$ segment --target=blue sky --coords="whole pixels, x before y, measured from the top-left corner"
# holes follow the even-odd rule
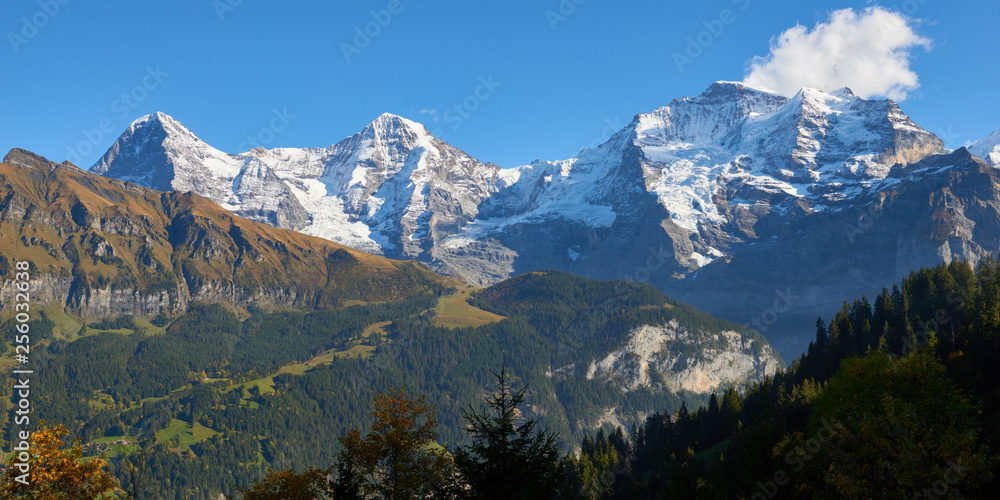
[[[874,6],[906,15],[903,60],[920,85],[907,87],[901,106],[918,124],[940,135],[952,149],[1000,128],[1000,65],[998,60],[1000,7],[996,2],[953,2],[914,0],[881,3],[718,0],[700,2],[587,0],[479,1],[374,0],[349,2],[230,0],[180,0],[172,2],[37,0],[6,2],[0,9],[0,26],[7,42],[0,49],[0,65],[4,70],[0,150],[21,147],[61,162],[75,153],[82,167],[89,168],[135,118],[157,110],[170,114],[211,145],[234,154],[261,140],[265,147],[325,147],[353,134],[381,113],[390,112],[424,123],[433,133],[482,160],[510,167],[538,159],[562,159],[600,142],[639,114],[669,103],[673,98],[699,94],[715,80],[744,80],[753,57],[766,57],[779,36],[798,24],[804,29],[772,66],[808,61],[805,73],[820,74],[835,60],[838,67],[872,54],[853,54],[846,44],[841,54],[811,54],[805,38],[818,23],[830,23],[833,11],[850,8],[859,14]],[[870,87],[888,75],[840,76]],[[766,76],[780,80],[797,69],[778,68]]]

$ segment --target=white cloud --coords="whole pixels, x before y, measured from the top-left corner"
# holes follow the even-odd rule
[[[919,87],[918,77],[910,68],[910,52],[916,47],[930,48],[930,40],[917,35],[913,26],[914,21],[898,13],[879,7],[871,7],[858,14],[852,9],[837,10],[831,13],[827,22],[817,24],[811,31],[800,24],[790,28],[771,41],[770,53],[765,57],[756,57],[751,61],[743,83],[751,87],[791,96],[803,87],[812,87],[828,91],[847,86],[861,97],[884,96],[897,100],[905,99],[908,93]]]

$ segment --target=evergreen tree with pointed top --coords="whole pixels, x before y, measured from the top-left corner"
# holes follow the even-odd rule
[[[531,418],[518,425],[520,414],[517,406],[523,402],[527,386],[514,390],[509,374],[502,365],[500,373],[491,372],[497,379],[497,390],[485,398],[490,410],[481,412],[473,408],[462,412],[469,425],[467,431],[472,437],[472,445],[454,450],[455,465],[469,488],[470,497],[480,499],[547,499],[555,497],[561,491],[566,474],[566,459],[561,454],[559,436],[547,430],[537,429],[537,422]]]

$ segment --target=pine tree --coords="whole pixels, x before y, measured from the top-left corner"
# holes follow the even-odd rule
[[[351,430],[340,442],[350,444],[342,446],[337,456],[337,460],[334,466],[336,473],[336,479],[330,482],[329,489],[334,499],[341,500],[359,500],[364,497],[362,493],[365,482],[364,473],[360,463],[359,450],[361,449],[360,434],[355,430]]]
[[[818,317],[816,323],[816,346],[818,354],[824,354],[827,352],[829,340],[824,320],[820,317]]]
[[[888,335],[888,323],[894,312],[894,307],[890,293],[886,287],[883,287],[881,293],[877,296],[874,307],[872,322],[873,332],[873,336],[877,339]]]
[[[455,463],[464,480],[468,483],[472,498],[497,499],[517,498],[532,499],[552,498],[558,493],[565,477],[566,459],[560,454],[560,442],[557,435],[537,428],[537,424],[532,418],[517,426],[518,405],[523,402],[527,386],[515,391],[508,374],[502,365],[500,373],[492,372],[497,379],[497,391],[485,398],[491,410],[480,412],[473,408],[462,411],[469,424],[467,431],[472,436],[472,445],[454,450]]]

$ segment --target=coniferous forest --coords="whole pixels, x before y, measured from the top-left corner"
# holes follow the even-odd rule
[[[990,257],[973,269],[963,261],[917,271],[892,289],[885,288],[872,300],[862,297],[848,301],[828,319],[818,318],[816,335],[807,352],[782,373],[741,393],[714,394],[708,404],[694,411],[687,408],[651,415],[643,425],[626,435],[616,432],[585,438],[580,464],[610,464],[585,493],[594,498],[989,498],[1000,464],[997,458],[1000,373],[996,364],[1000,351],[1000,266]]]
[[[333,494],[396,498],[411,494],[478,499],[476,464],[500,449],[545,449],[546,465],[525,469],[549,474],[532,498],[975,498],[988,494],[999,464],[994,451],[998,437],[1000,328],[1000,266],[990,257],[974,268],[961,262],[920,270],[873,298],[858,297],[816,324],[815,341],[788,368],[760,383],[712,394],[710,398],[633,394],[637,408],[658,397],[662,409],[629,429],[604,426],[597,434],[571,425],[557,415],[523,417],[522,410],[558,396],[566,413],[602,407],[608,388],[573,379],[559,381],[539,374],[558,357],[593,357],[582,344],[569,353],[566,324],[610,298],[618,301],[603,330],[611,344],[666,297],[650,287],[632,286],[633,293],[616,295],[612,282],[587,283],[563,273],[538,273],[510,291],[503,285],[481,291],[469,302],[508,319],[475,328],[433,327],[434,296],[315,312],[252,312],[244,318],[222,304],[199,304],[153,334],[135,318],[123,317],[89,325],[99,332],[68,343],[52,342],[38,390],[48,424],[65,428],[64,442],[94,443],[108,437],[127,436],[134,442],[127,451],[103,455],[105,472],[120,479],[139,462],[147,478],[141,498],[208,498],[217,491],[253,498],[279,498],[305,483],[311,499]],[[423,428],[420,439],[400,448],[416,454],[420,480],[386,494],[383,460],[393,448],[399,405],[412,409],[407,429]],[[307,359],[330,347],[352,348],[373,347],[370,357],[342,357],[302,373],[269,374],[295,360]],[[731,326],[671,300],[671,307],[653,311],[702,322],[707,329]],[[384,334],[361,336],[367,326],[387,320]],[[493,441],[473,433],[474,428],[507,436]],[[531,457],[502,455],[513,464]]]
[[[610,404],[621,404],[624,411],[703,405],[708,399],[700,394],[649,387],[625,393],[620,387],[576,374],[546,374],[552,366],[580,365],[582,371],[593,358],[618,346],[635,326],[677,321],[704,332],[737,331],[758,343],[767,342],[744,326],[723,321],[674,300],[650,286],[621,281],[599,282],[557,272],[529,274],[474,294],[467,305],[455,309],[494,318],[478,326],[442,326],[435,305],[456,294],[452,288],[395,302],[361,303],[330,310],[240,310],[224,303],[194,304],[180,317],[139,318],[127,316],[90,322],[68,340],[65,331],[66,315],[47,307],[35,324],[36,396],[33,401],[48,426],[63,426],[65,443],[82,442],[85,456],[105,456],[110,469],[120,474],[136,450],[143,450],[144,468],[159,490],[152,498],[216,498],[265,475],[268,470],[300,469],[332,463],[342,448],[337,438],[352,428],[365,429],[377,420],[369,413],[379,395],[401,388],[425,396],[437,419],[435,442],[450,449],[467,441],[463,411],[479,402],[492,381],[491,371],[505,363],[514,387],[527,389],[522,398],[541,428],[560,436],[559,451],[571,451],[592,428],[590,423]],[[11,411],[2,416],[8,444],[14,441]],[[4,324],[11,340],[13,321]],[[12,382],[4,387],[9,398]]]
[[[1000,351],[1000,266],[990,257],[973,269],[963,261],[917,271],[892,289],[884,288],[872,302],[866,296],[845,303],[829,320],[817,319],[816,336],[808,351],[785,371],[740,393],[734,389],[712,395],[707,405],[691,410],[683,403],[676,410],[650,415],[643,424],[627,432],[619,427],[584,437],[578,454],[569,454],[562,465],[564,477],[545,497],[525,494],[523,498],[989,498],[1000,463],[996,453],[1000,407],[1000,376],[995,363]],[[468,487],[449,494],[456,499],[475,492]]]

